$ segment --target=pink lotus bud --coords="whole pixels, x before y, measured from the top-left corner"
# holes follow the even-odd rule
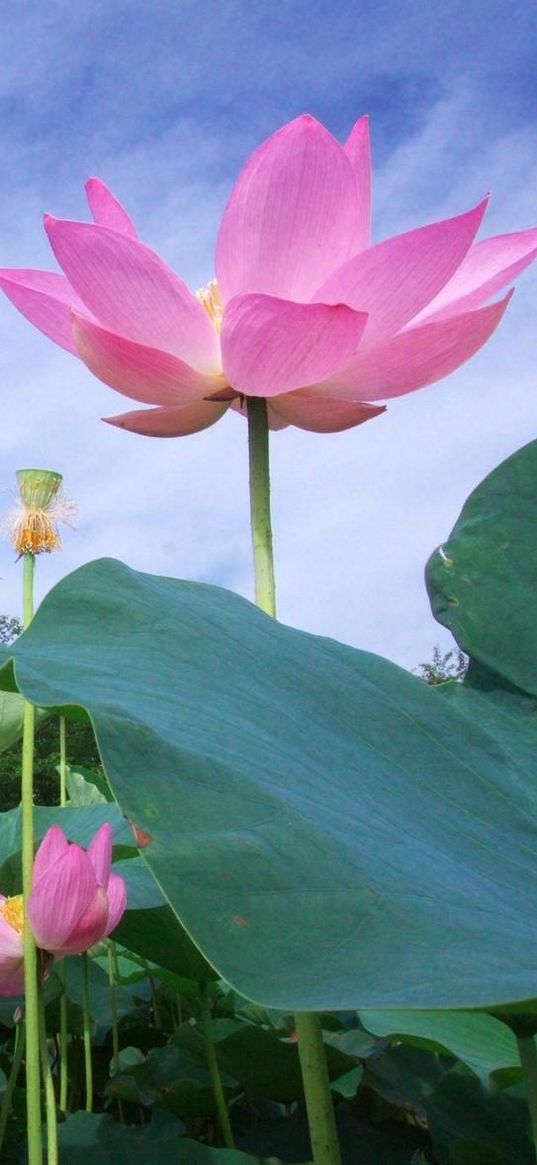
[[[111,873],[112,827],[105,823],[96,833],[86,851],[76,844],[69,843],[62,829],[56,824],[48,830],[36,854],[34,865],[33,887],[28,904],[28,915],[38,948],[54,957],[83,953],[114,930],[123,914],[126,904],[126,887],[122,878]],[[22,895],[9,898],[0,897],[0,995],[20,994],[23,989],[23,933],[24,921]]]

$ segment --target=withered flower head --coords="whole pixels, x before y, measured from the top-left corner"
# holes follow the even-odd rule
[[[62,545],[57,526],[61,522],[72,527],[77,508],[74,503],[64,498],[61,489],[62,475],[52,471],[40,469],[24,469],[17,472],[18,495],[17,505],[6,518],[4,525],[8,531],[14,548],[19,555],[29,554],[34,555],[60,549]]]

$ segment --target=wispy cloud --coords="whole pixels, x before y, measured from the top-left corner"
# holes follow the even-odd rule
[[[2,46],[10,67],[2,88],[7,133],[0,158],[6,179],[0,209],[0,244],[3,264],[50,267],[52,259],[40,227],[40,210],[85,218],[81,181],[93,171],[111,183],[135,217],[145,240],[157,248],[194,288],[211,277],[214,239],[228,192],[240,164],[263,135],[305,108],[325,119],[334,133],[345,134],[356,115],[371,107],[376,159],[376,232],[378,238],[467,208],[490,188],[494,194],[485,234],[532,225],[537,172],[534,125],[528,122],[526,60],[534,12],[523,10],[500,38],[490,31],[501,5],[444,4],[438,12],[425,3],[365,5],[357,18],[347,6],[297,3],[272,9],[239,3],[123,4],[92,3],[89,15],[62,3],[33,6],[34,38],[21,58],[14,50],[25,34],[15,15]],[[527,274],[496,337],[474,361],[442,384],[390,404],[387,414],[349,433],[322,437],[289,429],[273,438],[273,478],[280,617],[297,625],[381,652],[411,667],[431,655],[432,645],[449,641],[429,614],[421,573],[428,554],[447,535],[468,493],[495,464],[534,436],[537,417],[534,312],[537,277]],[[229,415],[213,429],[185,440],[152,441],[110,429],[98,417],[120,411],[120,398],[30,328],[6,303],[0,312],[2,431],[0,471],[8,490],[20,465],[43,464],[64,472],[68,491],[81,505],[77,534],[66,534],[64,554],[40,560],[39,585],[42,594],[61,574],[92,557],[112,553],[139,569],[212,581],[251,595],[247,500],[246,429],[240,418]],[[0,548],[1,610],[18,610],[18,577],[8,546]],[[510,71],[516,59],[515,95],[500,112],[493,79]]]

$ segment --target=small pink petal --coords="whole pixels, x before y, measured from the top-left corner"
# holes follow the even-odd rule
[[[24,964],[22,960],[21,963],[4,974],[0,972],[0,996],[5,997],[20,995],[24,994]]]
[[[164,405],[188,404],[222,389],[226,385],[223,376],[212,376],[198,372],[173,354],[143,345],[107,330],[73,312],[72,319],[73,333],[78,354],[93,374],[117,391],[130,398],[147,404]]]
[[[108,902],[108,918],[105,931],[105,937],[115,929],[124,913],[127,903],[127,892],[124,880],[119,876],[112,873],[110,877],[107,890]]]
[[[131,219],[121,204],[102,180],[92,177],[87,180],[85,187],[88,202],[94,221],[98,224],[115,230],[132,238],[137,238],[137,232]]]
[[[72,930],[60,945],[54,947],[54,952],[57,957],[79,954],[87,950],[105,936],[108,917],[108,901],[107,894],[103,887],[99,885],[90,904],[80,917]]]
[[[434,319],[444,319],[481,306],[495,294],[509,284],[537,258],[537,228],[485,239],[472,247],[458,270],[441,291],[411,324]]]
[[[95,872],[91,862],[84,851],[72,843],[66,852],[33,887],[28,903],[28,915],[37,944],[42,949],[53,952],[60,949],[94,899],[97,888]]]
[[[364,337],[364,345],[397,332],[433,298],[452,276],[464,259],[480,224],[487,204],[485,200],[468,213],[404,233],[384,241],[353,257],[318,289],[314,296],[315,302],[332,303],[345,303],[357,310],[368,312],[369,317]]]
[[[367,320],[363,313],[356,313],[344,305],[302,304],[263,295],[236,296],[227,306],[224,315],[221,338],[224,373],[229,384],[238,391],[250,396],[273,396],[305,386],[329,376],[348,361],[357,348]]]
[[[87,849],[87,855],[93,865],[98,885],[107,889],[110,872],[112,853],[112,840],[113,834],[111,825],[105,822],[97,831],[91,841]]]
[[[8,922],[1,914],[0,917],[0,975],[9,972],[12,968],[23,955],[23,936],[12,926]]]
[[[307,302],[317,287],[353,253],[357,221],[360,215],[356,177],[349,159],[342,148],[322,125],[309,115],[304,115],[284,126],[253,152],[236,182],[224,214],[217,242],[216,268],[219,287],[224,303],[237,294],[259,292]]]
[[[323,433],[343,431],[363,423],[384,412],[386,406],[375,406],[363,402],[342,400],[310,393],[305,390],[294,392],[271,398],[270,402],[272,410],[288,423],[308,431]]]
[[[82,302],[63,274],[25,269],[0,269],[0,285],[13,304],[33,325],[59,345],[74,355],[78,355],[72,333],[70,309],[77,309],[88,314]]]
[[[220,371],[218,337],[206,311],[180,278],[150,248],[135,240],[108,228],[86,223],[63,221],[46,216],[45,226],[56,257],[72,285],[100,324],[111,331],[143,344],[171,352],[200,371],[212,373]]]
[[[69,848],[69,843],[62,829],[57,825],[53,825],[47,831],[35,855],[33,870],[33,885],[37,883],[59,859],[65,855]]]
[[[138,410],[112,417],[102,418],[106,423],[137,434],[156,437],[165,437],[186,436],[208,428],[218,421],[229,406],[224,404],[203,400],[181,407],[163,407],[145,410]]]
[[[355,229],[355,248],[358,252],[371,245],[371,222],[372,188],[370,138],[369,133],[369,120],[367,116],[363,116],[355,124],[345,143],[343,148],[353,167],[357,183],[359,212]]]
[[[498,303],[443,321],[435,321],[410,328],[378,345],[361,351],[343,371],[317,387],[324,396],[333,395],[342,399],[355,399],[358,394],[371,401],[400,396],[432,383],[448,375],[476,353],[491,336],[501,320],[512,293]]]

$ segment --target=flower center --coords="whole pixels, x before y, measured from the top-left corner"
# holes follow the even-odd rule
[[[22,513],[14,526],[12,538],[14,548],[21,554],[30,554],[34,555],[45,552],[50,552],[61,547],[61,542],[54,524],[43,510],[30,510]]]
[[[5,920],[17,933],[22,934],[24,927],[24,921],[23,898],[22,894],[6,898],[0,905],[0,914]]]
[[[223,307],[217,282],[214,278],[209,282],[207,286],[197,290],[195,294],[208,314],[217,332],[220,332],[223,318]]]

